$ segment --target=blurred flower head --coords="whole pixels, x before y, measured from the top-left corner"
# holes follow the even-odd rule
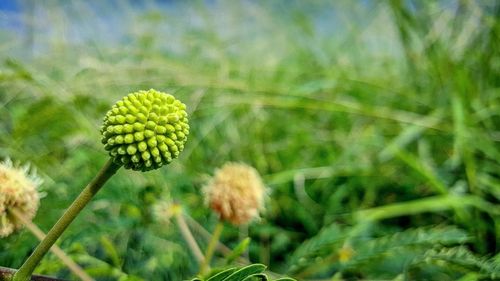
[[[214,176],[210,181],[208,185],[204,187],[205,199],[211,209],[219,215],[220,219],[228,221],[233,224],[238,225],[245,224],[258,217],[260,211],[263,207],[263,203],[265,188],[263,183],[258,173],[254,168],[242,163],[227,163],[216,171]]]
[[[154,217],[158,222],[166,224],[170,224],[171,220],[177,213],[181,211],[181,207],[180,205],[169,200],[162,200],[164,201],[160,201],[154,205],[153,206],[153,213]]]
[[[186,112],[186,106],[172,95],[150,89],[150,90],[131,93],[116,103],[106,115],[101,129],[102,137],[102,142],[116,164],[123,164],[124,168],[142,171],[146,171],[158,168],[169,163],[178,156],[183,149],[189,133],[188,116]]]
[[[31,220],[35,215],[39,205],[40,196],[37,189],[41,181],[35,174],[34,172],[30,172],[29,166],[19,167],[15,167],[9,159],[0,163],[0,237],[4,237],[9,235],[16,230],[22,228],[22,223],[14,218],[9,212],[14,209],[24,215],[27,219]]]

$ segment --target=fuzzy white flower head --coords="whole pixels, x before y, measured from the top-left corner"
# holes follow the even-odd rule
[[[5,237],[23,226],[21,222],[15,219],[9,212],[14,208],[24,215],[26,218],[31,220],[34,217],[39,206],[40,197],[37,189],[41,181],[34,173],[30,173],[28,166],[20,167],[14,167],[10,159],[0,163],[0,237]]]
[[[228,221],[235,225],[239,225],[248,223],[253,219],[259,217],[259,211],[263,209],[263,204],[265,189],[264,185],[258,173],[254,168],[242,163],[233,163],[229,162],[218,169],[208,185],[204,187],[205,199],[211,209],[219,215],[220,219]]]
[[[160,222],[165,224],[169,224],[171,219],[179,212],[180,212],[180,205],[174,203],[169,200],[165,200],[157,203],[153,206],[153,214],[155,219]]]

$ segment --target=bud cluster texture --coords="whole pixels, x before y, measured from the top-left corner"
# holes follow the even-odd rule
[[[169,163],[176,158],[183,149],[189,133],[188,116],[186,112],[186,106],[172,95],[150,89],[150,90],[131,93],[116,103],[106,115],[101,129],[102,137],[102,142],[115,163],[122,165],[126,168],[141,171],[146,171],[158,168]]]

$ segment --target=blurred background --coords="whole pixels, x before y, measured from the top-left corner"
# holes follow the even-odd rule
[[[496,1],[451,0],[433,1],[388,0],[382,1],[118,1],[0,0],[0,159],[10,158],[19,163],[31,163],[43,180],[41,207],[33,221],[46,232],[107,159],[99,134],[102,118],[112,104],[130,91],[153,88],[171,93],[188,105],[191,133],[181,158],[160,170],[144,173],[121,169],[70,227],[58,244],[96,280],[183,280],[195,275],[198,268],[175,224],[165,215],[158,216],[152,207],[161,202],[180,202],[187,216],[201,225],[192,231],[203,250],[208,245],[201,228],[212,231],[218,218],[204,205],[201,189],[215,169],[228,161],[244,162],[258,169],[270,191],[262,218],[243,229],[226,225],[221,241],[232,249],[246,236],[251,238],[248,254],[249,261],[267,264],[271,271],[305,280],[486,280],[500,277],[500,26],[500,3]],[[26,229],[0,240],[0,265],[17,269],[38,242]],[[36,272],[66,278],[75,278],[55,256],[49,254]]]

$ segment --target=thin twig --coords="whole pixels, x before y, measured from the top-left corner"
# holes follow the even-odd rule
[[[202,235],[205,240],[210,241],[212,236],[206,229],[195,220],[187,214],[183,214],[183,215],[186,219],[189,226],[195,229],[195,231]],[[217,244],[217,250],[221,252],[225,256],[230,254],[232,252],[231,249],[219,241]]]
[[[13,276],[17,271],[14,269],[3,267],[0,266],[0,281],[10,281]],[[31,281],[64,281],[66,280],[54,278],[46,276],[36,275],[32,275],[31,277]]]
[[[200,266],[203,264],[204,258],[203,254],[199,247],[190,230],[184,219],[183,213],[182,209],[180,209],[175,211],[175,216],[177,224],[181,232],[181,234],[186,242],[192,253]]]

